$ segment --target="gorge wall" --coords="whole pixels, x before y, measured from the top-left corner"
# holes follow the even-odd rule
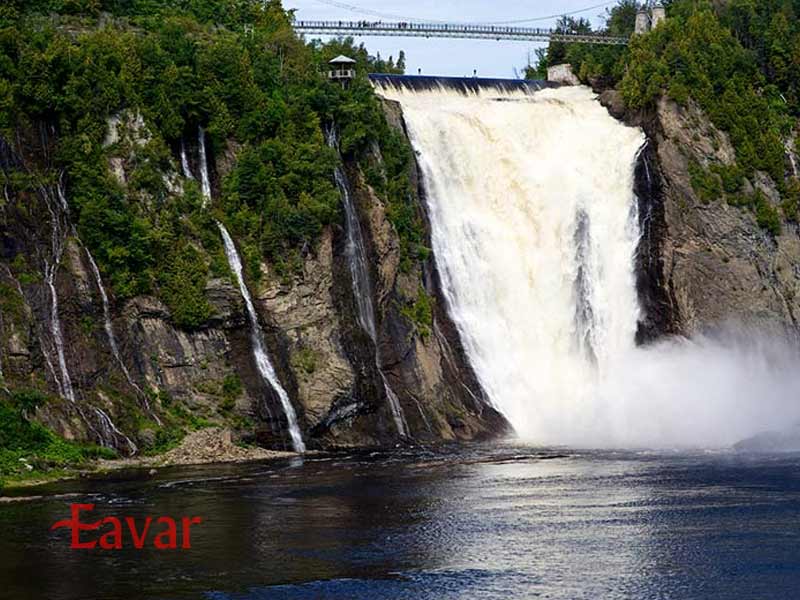
[[[157,449],[176,440],[182,432],[219,423],[234,429],[239,440],[279,449],[290,448],[285,417],[275,395],[257,374],[243,300],[230,273],[212,274],[203,293],[211,308],[210,317],[197,327],[180,327],[167,305],[155,296],[136,296],[119,302],[104,286],[90,255],[70,223],[68,206],[55,206],[47,199],[71,193],[69,180],[21,196],[7,196],[0,209],[2,219],[0,265],[0,365],[4,389],[38,389],[48,396],[36,411],[36,418],[66,438],[114,447],[124,454]],[[485,402],[445,310],[432,258],[401,264],[400,241],[386,214],[385,203],[368,183],[360,164],[350,160],[343,165],[365,243],[376,318],[376,344],[359,325],[348,257],[345,215],[324,230],[316,247],[304,249],[301,266],[287,276],[262,260],[260,281],[248,282],[271,359],[298,415],[303,436],[309,448],[321,448],[476,439],[506,432],[507,422]],[[162,176],[174,198],[191,178],[201,179],[203,153],[209,156],[209,186],[215,195],[236,157],[236,147],[204,148],[189,131]],[[135,115],[121,115],[109,122],[110,172],[125,190],[130,182],[134,150],[149,138],[143,120]],[[4,143],[2,164],[9,172],[27,160],[41,160],[53,143],[49,135],[25,143],[27,158]],[[65,393],[54,324],[62,331],[64,364],[74,391],[74,399]],[[383,381],[395,392],[407,430],[398,432]],[[384,104],[391,125],[402,130],[402,120],[396,105]],[[51,291],[44,269],[50,264],[56,264]],[[63,245],[63,252],[52,258],[52,239]],[[410,178],[417,187],[416,165],[411,165]],[[416,209],[424,220],[424,210],[415,193]],[[373,158],[379,165],[382,156],[376,146]]]
[[[627,111],[618,91],[608,90],[600,93],[600,100],[614,116],[628,123],[642,127],[648,135],[648,145],[640,157],[636,184],[643,238],[638,256],[639,291],[646,319],[640,324],[639,339],[643,342],[674,334],[689,336],[733,329],[797,338],[798,293],[800,284],[800,230],[796,221],[785,221],[773,232],[760,221],[759,211],[738,205],[737,199],[760,192],[767,203],[766,212],[779,213],[782,199],[778,186],[768,174],[758,171],[753,175],[742,179],[740,189],[706,195],[697,181],[697,170],[735,165],[736,156],[727,134],[714,127],[707,115],[692,101],[685,106],[663,97],[650,111]],[[791,176],[795,158],[790,149],[786,151],[786,171]]]
[[[70,180],[64,177],[35,189],[6,191],[0,205],[0,374],[3,391],[34,389],[47,395],[34,417],[68,439],[100,443],[126,454],[164,449],[189,431],[215,424],[232,428],[240,442],[282,449],[290,447],[285,414],[273,389],[260,377],[253,355],[247,312],[235,280],[220,262],[221,250],[208,259],[212,266],[202,294],[211,309],[200,325],[185,326],[163,298],[144,294],[118,300],[110,283],[115,274],[101,271],[70,221]],[[370,183],[370,169],[384,161],[375,144],[366,162],[345,158],[338,173],[356,217],[349,220],[343,209],[333,225],[326,226],[314,247],[303,247],[297,267],[287,272],[261,258],[260,278],[246,277],[271,361],[297,415],[304,440],[310,449],[478,439],[504,434],[510,426],[487,398],[462,345],[462,337],[450,316],[435,258],[430,253],[407,259],[386,199]],[[800,237],[797,224],[789,221],[773,232],[764,227],[762,216],[723,198],[707,198],[697,183],[697,168],[734,164],[734,152],[725,134],[716,130],[697,107],[664,100],[647,113],[627,111],[615,91],[606,91],[600,99],[614,117],[645,130],[648,141],[638,158],[634,181],[640,237],[634,268],[640,312],[636,340],[643,346],[677,334],[690,337],[731,328],[795,336],[800,276]],[[238,157],[239,146],[214,147],[190,129],[160,172],[171,203],[199,179],[209,195],[208,213],[200,224],[185,216],[186,225],[217,242],[215,200]],[[134,191],[136,153],[150,138],[142,117],[123,113],[109,122],[107,168],[130,202],[158,203]],[[25,163],[48,161],[57,132],[44,127],[0,148],[3,172],[24,172]],[[413,209],[424,225],[424,246],[433,247],[424,187],[413,160],[408,173],[413,189]],[[782,200],[775,184],[765,173],[742,179],[742,195],[759,192],[773,208]],[[380,100],[388,124],[409,142],[402,108],[395,100]],[[367,287],[354,285],[352,226],[358,226]],[[362,324],[365,301],[374,313],[374,331]],[[202,174],[206,155],[208,182]],[[795,165],[787,154],[787,170]],[[529,89],[505,92],[536,93]]]

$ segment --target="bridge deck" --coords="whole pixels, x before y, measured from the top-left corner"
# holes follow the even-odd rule
[[[472,25],[370,21],[296,21],[293,28],[299,33],[339,36],[389,36],[437,38],[460,38],[517,41],[548,41],[613,45],[627,45],[628,38],[607,36],[599,34],[583,34],[561,33],[551,29],[502,26],[490,25]]]

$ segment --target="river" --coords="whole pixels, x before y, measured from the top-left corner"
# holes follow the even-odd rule
[[[118,473],[98,479],[56,483],[24,494],[44,494],[40,499],[0,503],[0,598],[94,599],[203,598],[214,600],[344,599],[669,598],[791,598],[800,587],[800,455],[748,456],[727,452],[695,453],[542,450],[510,445],[480,445],[464,448],[412,449],[386,453],[326,454],[251,465],[166,469],[151,477],[147,472]],[[70,550],[68,530],[48,531],[53,522],[68,517],[70,503],[96,503],[94,516],[199,515],[204,521],[193,529],[191,550]]]

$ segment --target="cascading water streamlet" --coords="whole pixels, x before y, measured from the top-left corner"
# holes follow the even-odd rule
[[[456,324],[469,360],[491,402],[506,416],[520,436],[538,443],[604,446],[726,445],[799,416],[794,395],[800,380],[791,362],[797,354],[789,351],[773,353],[782,360],[765,360],[759,347],[708,339],[670,341],[645,349],[634,346],[640,311],[636,287],[635,260],[639,239],[638,201],[633,194],[635,163],[645,140],[643,133],[612,118],[587,87],[545,89],[529,85],[499,86],[471,80],[468,86],[419,78],[373,78],[378,93],[401,104],[409,136],[418,156],[432,230],[432,245],[449,313]]]
[[[51,217],[51,257],[44,259],[44,279],[50,293],[50,326],[52,339],[60,374],[60,378],[53,372],[61,396],[73,403],[77,401],[66,359],[63,336],[59,312],[59,303],[55,280],[60,265],[69,226],[68,221],[68,205],[64,194],[62,178],[59,178],[55,191],[55,198],[51,187],[41,187],[41,193]]]
[[[85,252],[100,295],[103,309],[104,321],[104,328],[108,342],[114,358],[120,368],[128,383],[136,392],[139,397],[142,401],[145,409],[153,418],[158,425],[162,424],[160,419],[151,409],[147,396],[138,384],[136,383],[121,356],[112,323],[109,299],[103,283],[99,269],[90,251],[86,247]],[[106,414],[105,417],[109,422],[110,420]],[[111,428],[116,431],[116,426]]]
[[[181,168],[184,176],[188,179],[194,180],[194,177],[191,171],[188,159],[188,157],[184,140],[181,137],[180,146],[180,158]],[[202,131],[201,129],[200,137],[202,138]]]
[[[210,201],[212,196],[210,178],[208,167],[206,144],[206,136],[203,128],[199,126],[198,135],[199,159],[201,191],[202,191],[204,206]],[[188,162],[184,165],[184,169],[188,169]]]
[[[60,377],[56,373],[54,366],[48,355],[44,357],[55,379],[60,395],[74,404],[78,404],[66,358],[65,347],[59,311],[59,303],[55,279],[62,260],[67,237],[70,232],[78,238],[69,221],[69,207],[65,193],[62,174],[54,189],[43,185],[40,191],[51,217],[51,256],[44,260],[44,279],[50,293],[50,326]],[[131,455],[138,451],[136,444],[116,427],[110,416],[99,408],[89,406],[94,414],[99,427],[95,427],[82,408],[78,405],[77,410],[88,427],[96,434],[102,445],[109,447],[118,447],[117,441],[126,448]],[[107,297],[100,281],[100,288],[106,322],[106,329],[112,351],[121,363],[113,332],[110,328],[110,316]],[[99,272],[92,256],[87,249],[87,254],[93,271],[99,282]],[[127,377],[132,382],[126,368],[122,365]]]
[[[402,407],[398,398],[381,367],[381,361],[373,300],[373,292],[369,274],[366,249],[357,212],[350,191],[349,183],[342,167],[338,165],[334,172],[335,180],[341,196],[345,211],[345,219],[347,239],[346,255],[351,276],[353,292],[356,300],[359,326],[370,336],[375,348],[375,363],[383,384],[387,399],[398,434],[402,437],[408,437],[409,433]],[[331,127],[327,136],[328,145],[338,151],[338,142],[335,128]],[[424,414],[420,408],[424,419]]]
[[[276,393],[286,416],[294,450],[301,453],[305,452],[306,448],[299,428],[295,411],[287,394],[280,382],[267,354],[262,331],[249,291],[244,280],[242,264],[233,241],[227,230],[222,223],[218,222],[218,226],[223,239],[226,256],[239,288],[246,307],[251,329],[251,342],[256,365],[259,373],[262,378]]]
[[[299,426],[296,414],[286,391],[280,381],[267,353],[262,329],[251,296],[244,279],[242,263],[234,242],[228,231],[222,223],[218,221],[216,223],[222,237],[227,260],[234,275],[247,311],[251,332],[251,344],[257,370],[262,379],[276,394],[286,417],[293,448],[297,453],[304,453],[306,449]],[[211,189],[207,159],[204,130],[200,127],[198,132],[200,180],[205,206],[211,199]],[[181,161],[185,177],[193,179],[183,145],[181,145]]]

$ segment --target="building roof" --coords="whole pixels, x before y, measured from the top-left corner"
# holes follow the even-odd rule
[[[329,64],[356,64],[356,61],[346,56],[341,55],[329,61]]]

